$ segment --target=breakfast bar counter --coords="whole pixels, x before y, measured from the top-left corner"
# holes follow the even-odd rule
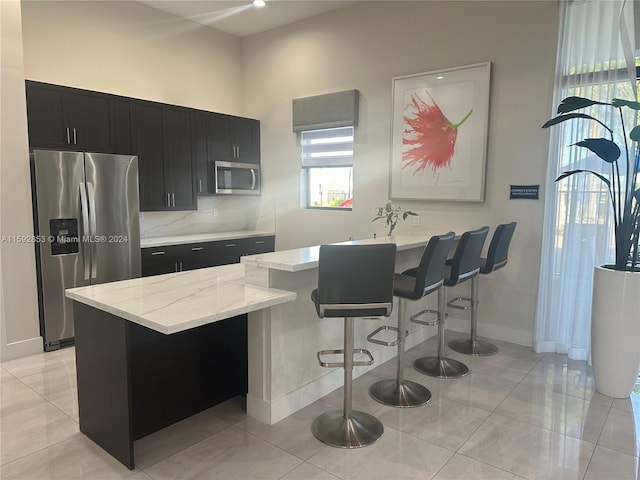
[[[273,424],[329,393],[342,385],[342,370],[322,368],[317,362],[316,351],[342,347],[343,322],[338,319],[319,319],[310,297],[317,284],[319,246],[307,247],[243,257],[241,261],[245,267],[245,283],[296,292],[295,300],[249,314],[248,329],[248,381],[247,414],[265,423]],[[396,273],[417,266],[425,246],[431,236],[431,231],[413,235],[398,235],[344,242],[349,244],[396,243]],[[368,348],[376,359],[373,366],[354,369],[354,378],[395,356],[395,349],[367,343],[366,336],[382,324],[395,325],[397,320],[395,307],[391,317],[356,323],[354,338],[356,348]],[[410,348],[436,334],[436,327],[407,324],[410,331],[406,345]],[[434,300],[427,297],[422,301],[411,302],[407,309],[409,315],[425,308],[435,308]]]

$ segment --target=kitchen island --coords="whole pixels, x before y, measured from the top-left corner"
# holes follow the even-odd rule
[[[321,369],[316,360],[317,350],[338,347],[342,344],[343,322],[338,319],[318,319],[309,295],[317,286],[319,246],[242,257],[242,263],[84,287],[67,290],[66,295],[74,301],[80,430],[129,468],[134,468],[133,441],[236,395],[247,393],[247,414],[271,425],[343,385],[341,369]],[[393,243],[397,244],[396,268],[398,272],[416,266],[431,235],[426,233],[420,235],[384,237],[342,243],[350,244]],[[355,369],[356,376],[395,356],[396,349],[367,344],[366,336],[380,325],[381,319],[356,321],[355,345],[370,348],[375,359],[374,366]],[[436,334],[436,328],[410,324],[407,349]],[[433,300],[428,297],[423,301],[409,302],[408,314],[416,312]],[[383,319],[386,324],[396,325],[395,308],[392,317]],[[237,339],[244,339],[246,345],[240,345]]]
[[[342,369],[323,369],[317,362],[316,351],[342,347],[343,321],[331,318],[319,319],[310,296],[317,283],[319,246],[308,247],[244,257],[240,260],[245,267],[245,283],[296,292],[296,300],[250,313],[248,324],[248,381],[247,414],[267,424],[273,424],[343,385]],[[414,235],[398,235],[344,242],[343,244],[393,243],[397,244],[396,273],[417,266],[425,246],[431,236],[431,231]],[[359,367],[354,370],[354,378],[396,356],[396,350],[367,342],[366,336],[382,324],[397,325],[397,307],[389,318],[355,321],[355,348],[368,348],[376,359],[371,367]],[[406,323],[410,333],[406,341],[406,348],[411,348],[437,333],[437,327]],[[431,295],[420,301],[408,302],[407,313],[411,315],[425,308],[436,308],[436,295]]]
[[[222,266],[70,289],[65,294],[74,301],[75,338],[80,430],[130,469],[134,468],[133,441],[234,396],[246,393],[247,352],[246,347],[246,313],[261,309],[267,310],[275,305],[295,299],[295,293],[245,284],[243,264]]]

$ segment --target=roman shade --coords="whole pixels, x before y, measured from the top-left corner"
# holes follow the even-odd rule
[[[309,130],[349,126],[357,126],[358,119],[359,99],[359,91],[354,89],[333,93],[302,98],[293,100],[293,132],[299,132]]]

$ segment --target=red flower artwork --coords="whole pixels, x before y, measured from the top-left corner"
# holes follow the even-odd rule
[[[432,104],[427,103],[416,94],[412,95],[411,102],[415,111],[414,116],[404,115],[405,128],[403,134],[403,144],[407,147],[402,154],[402,168],[415,167],[413,174],[425,171],[428,167],[435,174],[438,169],[449,166],[455,150],[458,128],[472,115],[472,108],[459,123],[454,124],[447,118],[428,92]]]

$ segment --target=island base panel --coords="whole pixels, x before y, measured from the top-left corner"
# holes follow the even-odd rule
[[[129,361],[127,343],[127,325],[125,320],[89,306],[74,301],[75,344],[80,431],[130,469],[134,469],[133,434],[130,395],[130,386]]]
[[[178,333],[166,335],[132,323],[128,324],[131,363],[133,426],[134,439],[138,439],[235,396],[247,394],[247,327],[246,314]]]
[[[237,395],[244,395],[247,391],[247,315],[242,315],[174,334],[166,335],[128,321],[114,315],[78,302],[74,302],[74,314],[76,326],[76,356],[80,429],[86,435],[130,469],[134,468],[133,445],[134,441]]]

